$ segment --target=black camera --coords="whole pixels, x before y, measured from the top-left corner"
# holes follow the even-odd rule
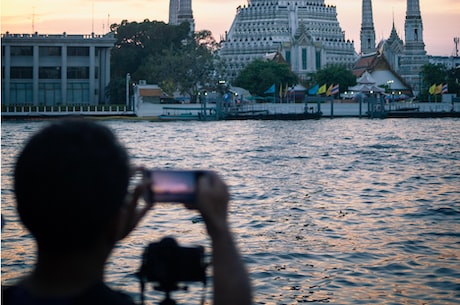
[[[189,247],[181,247],[174,238],[167,237],[158,242],[149,244],[144,251],[142,259],[142,264],[139,272],[139,276],[143,281],[160,283],[156,290],[168,292],[178,290],[178,282],[202,282],[205,286],[206,282],[206,266],[203,246]]]

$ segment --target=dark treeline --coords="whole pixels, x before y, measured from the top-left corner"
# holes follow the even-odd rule
[[[219,70],[221,66],[216,54],[218,46],[210,31],[205,30],[190,35],[190,24],[186,22],[180,25],[169,25],[162,22],[145,20],[141,23],[124,21],[119,24],[112,24],[111,29],[117,40],[111,55],[111,81],[106,92],[112,103],[121,104],[125,102],[126,74],[130,73],[132,81],[146,80],[150,84],[158,84],[167,93],[171,95],[175,90],[179,90],[182,94],[188,94],[195,102],[200,88],[217,85],[220,75]]]

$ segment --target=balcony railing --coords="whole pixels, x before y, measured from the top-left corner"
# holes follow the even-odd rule
[[[53,116],[79,115],[92,116],[121,115],[134,115],[134,112],[125,105],[76,105],[54,106],[19,105],[2,105],[1,114],[3,116]]]

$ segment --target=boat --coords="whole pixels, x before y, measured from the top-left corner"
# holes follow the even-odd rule
[[[270,113],[266,111],[256,111],[252,112],[243,112],[228,114],[223,118],[226,120],[300,120],[317,119],[321,119],[322,113],[320,112],[315,112],[311,113],[307,112],[297,113]]]
[[[209,120],[216,120],[216,113],[215,108],[191,107],[163,107],[163,113],[159,117],[160,120],[169,121],[185,121],[202,120],[200,121]]]

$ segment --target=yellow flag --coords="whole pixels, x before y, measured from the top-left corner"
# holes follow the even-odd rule
[[[331,96],[332,94],[333,85],[331,84],[328,88],[326,94],[327,96]]]
[[[436,87],[434,94],[437,95],[437,94],[441,94],[442,90],[443,83],[442,85],[442,83],[437,86]]]
[[[433,84],[429,89],[429,94],[432,95],[433,95],[436,89],[436,84]]]
[[[319,89],[317,93],[319,95],[326,93],[327,89],[327,87],[325,83],[324,85],[322,85]]]

